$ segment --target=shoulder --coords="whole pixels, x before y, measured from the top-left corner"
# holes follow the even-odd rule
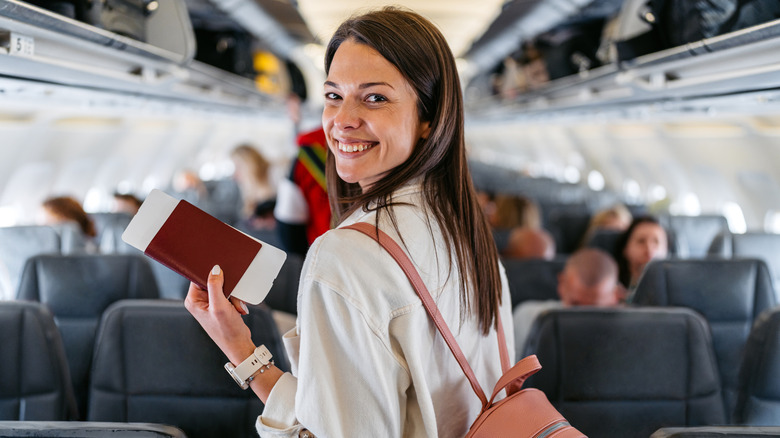
[[[302,293],[312,293],[317,290],[336,295],[364,313],[376,316],[396,314],[399,309],[419,302],[406,276],[392,257],[379,244],[369,237],[355,230],[339,228],[330,230],[318,238],[309,250],[302,280],[306,288]],[[298,298],[306,300],[305,295]]]

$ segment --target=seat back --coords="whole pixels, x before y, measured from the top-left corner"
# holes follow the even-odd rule
[[[622,233],[621,231],[603,229],[599,229],[594,231],[588,242],[586,242],[586,246],[600,249],[613,256],[617,254],[618,241]]]
[[[675,243],[677,252],[676,255],[680,258],[704,258],[708,253],[708,249],[715,236],[722,232],[727,232],[729,228],[726,218],[720,215],[700,215],[698,216],[665,216],[659,217],[659,221],[670,234],[672,239]]]
[[[741,234],[733,234],[724,232],[717,235],[713,240],[708,251],[712,255],[717,255],[730,258],[758,258],[763,260],[769,268],[776,285],[780,279],[780,234],[759,232],[752,232]]]
[[[38,437],[57,438],[61,437],[76,438],[103,438],[107,436],[115,438],[188,438],[180,429],[166,425],[146,423],[109,423],[105,422],[57,421],[0,421],[0,437]]]
[[[268,294],[263,302],[272,309],[282,311],[290,314],[297,315],[297,296],[299,283],[304,260],[302,256],[296,254],[290,253],[287,257]]]
[[[3,340],[0,344],[0,420],[68,420],[76,417],[76,408],[65,354],[60,334],[55,325],[52,315],[41,303],[15,301],[0,302],[0,331],[3,335]]]
[[[170,424],[182,429],[190,438],[223,436],[240,438],[256,436],[255,423],[262,410],[262,404],[254,392],[241,390],[224,370],[225,356],[186,310],[181,302],[158,300],[130,300],[117,303],[107,310],[101,323],[97,339],[90,390],[88,421],[146,422]],[[265,344],[271,352],[278,367],[286,371],[289,367],[278,332],[269,311],[259,307],[251,307],[249,315],[243,318],[252,332],[255,345]]]
[[[691,427],[687,428],[673,427],[658,429],[650,438],[729,438],[757,438],[771,436],[780,437],[780,427],[761,427],[739,426],[702,426],[700,427]]]
[[[121,237],[131,220],[133,216],[128,213],[116,212],[118,213],[104,212],[99,213],[92,213],[90,216],[94,222],[97,234],[96,239],[99,251],[104,254],[123,253],[136,253],[139,251],[123,241]]]
[[[727,416],[733,412],[736,398],[737,378],[744,346],[753,323],[760,313],[778,304],[776,299],[768,269],[762,261],[753,259],[731,260],[674,260],[654,262],[649,265],[638,285],[633,300],[636,304],[652,306],[681,306],[693,309],[703,315],[711,327],[714,348],[719,367]]]
[[[16,226],[12,227],[0,227],[0,299],[11,299],[15,298],[24,265],[27,259],[33,255],[47,253],[61,253],[61,246],[60,235],[54,228],[47,226]]]
[[[707,324],[702,317],[689,309],[637,308],[616,308],[606,309],[578,307],[546,311],[537,318],[523,355],[536,354],[543,368],[528,380],[527,386],[539,388],[572,425],[588,436],[604,438],[645,438],[660,427],[672,425],[692,425],[723,424],[725,417],[721,396],[721,388]]]
[[[549,230],[555,241],[557,254],[571,254],[581,245],[583,237],[587,230],[591,218],[591,214],[586,207],[576,204],[569,210],[558,208],[554,209],[547,215],[544,224],[544,228]]]
[[[92,358],[95,334],[102,313],[111,304],[121,299],[136,298],[158,298],[158,291],[149,265],[141,255],[40,255],[30,258],[25,267],[19,287],[19,299],[42,302],[51,310],[63,339],[73,385],[80,413],[85,414],[89,372]]]
[[[557,292],[558,274],[562,271],[566,261],[566,257],[557,257],[553,260],[531,259],[503,259],[502,262],[504,266],[510,289],[513,308],[520,303],[527,300],[559,300]]]
[[[780,426],[780,374],[778,370],[780,366],[780,309],[774,309],[761,315],[752,329],[747,342],[738,381],[738,394],[734,417],[735,423],[758,426]]]

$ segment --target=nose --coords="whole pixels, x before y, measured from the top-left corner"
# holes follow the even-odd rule
[[[360,108],[358,104],[344,102],[333,110],[336,112],[333,115],[333,125],[340,130],[356,129],[361,125],[361,119]]]

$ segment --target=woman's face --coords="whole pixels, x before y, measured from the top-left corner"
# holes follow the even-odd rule
[[[652,223],[641,223],[634,228],[630,236],[624,251],[624,255],[627,259],[632,276],[632,278],[636,278],[642,271],[647,263],[654,259],[666,257],[668,252],[666,234],[664,230],[660,225]]]
[[[417,111],[417,97],[412,87],[395,67],[375,50],[366,45],[346,39],[335,52],[324,87],[325,105],[322,117],[323,125],[330,151],[334,156],[338,175],[346,182],[359,184],[365,190],[391,170],[406,161],[420,138],[429,134],[429,124],[420,122]]]

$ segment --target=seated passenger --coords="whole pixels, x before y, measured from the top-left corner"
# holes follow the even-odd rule
[[[539,208],[534,201],[523,196],[502,194],[495,196],[492,203],[482,210],[494,213],[488,217],[493,230],[493,234],[499,254],[506,257],[516,257],[520,258],[528,256],[518,255],[521,250],[509,248],[511,235],[517,230],[526,228],[536,230],[541,227],[541,217]],[[545,234],[533,232],[532,234]],[[535,252],[529,256],[534,257]]]
[[[270,362],[258,368],[251,334],[240,315],[248,310],[241,302],[227,300],[222,291],[225,273],[216,265],[208,278],[208,291],[191,284],[185,305],[234,365],[253,369],[250,387],[266,405],[256,424],[260,436],[295,437],[312,434],[321,437],[405,436],[410,437],[464,436],[482,408],[457,361],[450,354],[412,286],[390,254],[368,236],[342,227],[359,222],[375,224],[408,251],[428,289],[435,292],[440,315],[453,332],[480,382],[492,389],[502,374],[496,325],[499,317],[508,324],[505,331],[509,357],[515,356],[511,327],[511,300],[484,215],[480,214],[467,165],[463,132],[463,105],[455,60],[437,27],[418,14],[405,10],[389,8],[350,18],[340,26],[326,48],[323,123],[329,149],[327,190],[336,226],[318,238],[308,252],[299,288],[297,327],[284,336],[294,375],[282,372]]]
[[[49,197],[42,204],[42,224],[49,225],[74,224],[76,229],[82,233],[73,241],[68,241],[69,248],[67,248],[67,252],[97,252],[97,245],[93,240],[97,234],[95,226],[92,220],[75,198],[67,196]]]
[[[609,230],[617,232],[624,232],[630,225],[633,218],[631,213],[625,205],[621,204],[617,204],[609,208],[596,212],[591,218],[581,243],[581,247],[585,247],[590,242],[597,230]]]
[[[558,276],[558,283],[557,290],[560,300],[537,301],[531,300],[522,302],[514,309],[513,314],[517,360],[522,358],[525,343],[536,316],[545,310],[573,306],[589,306],[606,307],[618,305],[623,300],[624,290],[618,283],[618,266],[612,257],[604,251],[593,248],[585,248],[577,251],[568,258],[563,270]]]
[[[629,227],[620,237],[617,244],[616,258],[618,262],[619,272],[619,282],[627,289],[629,296],[635,288],[647,264],[654,259],[662,259],[667,257],[669,245],[667,234],[657,219],[651,216],[641,216],[634,219]]]
[[[127,213],[131,215],[135,215],[138,211],[142,203],[140,199],[133,195],[128,193],[123,193],[115,192],[113,195],[114,205],[112,211],[118,213]]]
[[[510,234],[506,248],[500,254],[504,257],[510,258],[525,259],[529,258],[550,260],[554,258],[556,251],[554,239],[548,232],[540,228],[523,227],[513,229]]]
[[[256,148],[245,144],[233,149],[230,155],[235,167],[233,177],[239,188],[243,202],[242,213],[242,219],[251,220],[257,206],[276,197],[276,191],[269,178],[270,164]]]

